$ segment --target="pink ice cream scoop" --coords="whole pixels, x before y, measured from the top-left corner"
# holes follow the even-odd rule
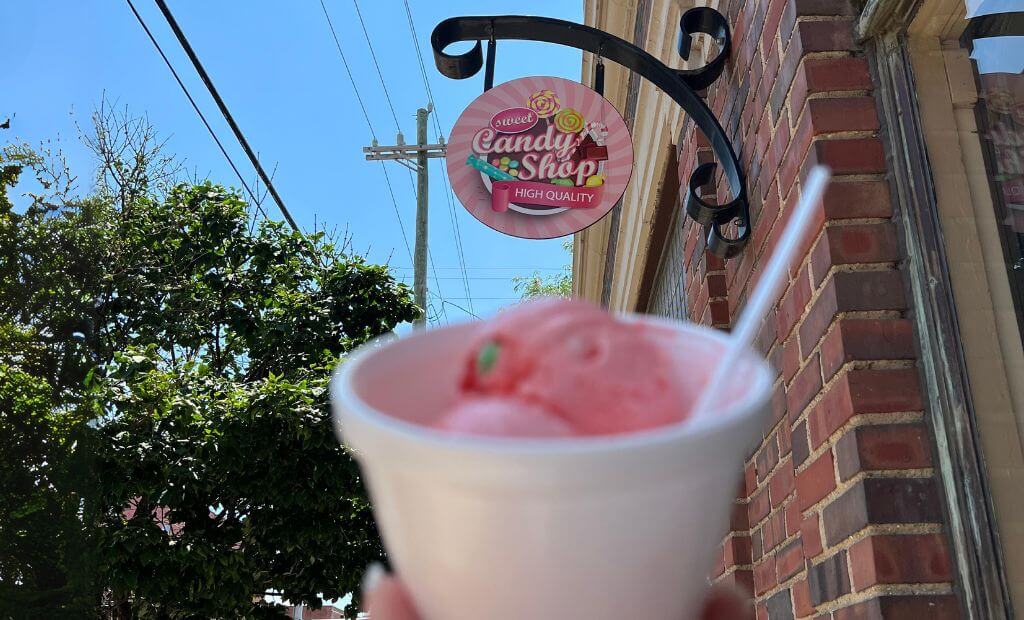
[[[639,431],[686,420],[693,397],[673,375],[679,366],[658,339],[658,331],[646,325],[621,321],[603,311],[579,301],[548,299],[521,304],[482,324],[465,364],[456,404],[433,425],[440,429],[468,434],[525,437],[553,437],[575,435],[604,435]]]

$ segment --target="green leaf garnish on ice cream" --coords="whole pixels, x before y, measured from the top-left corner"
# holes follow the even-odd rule
[[[493,368],[497,360],[500,349],[499,345],[494,342],[490,342],[482,346],[478,354],[476,364],[478,374],[486,374]]]

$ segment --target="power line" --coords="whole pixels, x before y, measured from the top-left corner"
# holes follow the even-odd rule
[[[492,281],[502,281],[507,282],[518,276],[469,276],[469,280]],[[442,276],[438,279],[445,280],[462,280],[462,276]],[[525,276],[531,278],[534,276]],[[408,276],[400,276],[404,278]]]
[[[127,3],[138,22],[156,49],[205,127],[250,197],[255,208],[262,214],[264,218],[269,219],[259,200],[246,181],[203,113],[190,93],[188,89],[171,63],[131,0],[127,0]]]
[[[372,138],[376,142],[377,138],[365,105],[339,40],[331,18],[324,2],[319,0],[330,31],[340,57]],[[408,238],[388,172],[384,164],[380,162],[381,166],[399,225],[408,256],[412,261],[412,253]]]
[[[350,66],[344,53],[332,21],[324,1],[320,0],[321,7],[341,60],[363,115],[372,139],[376,142],[377,138],[371,121],[357,84],[351,71]],[[412,253],[408,238],[388,172],[384,164],[380,162],[385,178],[406,249],[410,260],[412,260]]]
[[[265,171],[227,107],[195,53],[187,38],[183,33],[164,0],[155,0],[165,18],[217,105],[260,177],[277,204],[282,214],[293,229],[301,234],[300,229],[283,202],[272,181]]]
[[[457,304],[451,302],[445,299],[442,300],[443,305],[450,305],[477,319],[483,318],[479,316],[472,311],[465,308]]]
[[[389,92],[383,77],[383,73],[375,53],[365,22],[363,18],[358,4],[358,0],[353,0],[353,4],[366,41],[371,58],[374,65],[383,91],[394,121],[397,133],[401,136],[401,127]],[[409,179],[414,195],[417,190],[413,181],[411,172],[409,172]],[[429,263],[433,268],[434,262],[431,251],[428,246]],[[447,311],[443,304],[440,311],[447,321]],[[436,270],[433,270],[435,283],[440,287],[437,277]],[[430,108],[433,109],[432,102]]]
[[[353,0],[353,4],[366,41],[371,58],[374,65],[383,91],[394,121],[397,134],[401,135],[401,127],[389,92],[386,85],[381,68],[376,55],[358,4],[358,0]],[[417,192],[410,170],[409,175],[410,182],[414,194]],[[432,253],[428,247],[429,261],[432,267],[434,264]],[[447,311],[442,303],[441,313],[447,321]],[[437,280],[436,270],[434,270],[435,283],[440,286]],[[432,102],[430,108],[433,109]]]
[[[342,49],[332,21],[323,0],[319,0],[328,25],[350,82],[355,92],[356,97],[363,114],[364,118],[374,141],[377,140],[370,118],[355,81],[346,57]]]
[[[431,250],[428,245],[427,251],[429,259],[429,263],[434,276],[435,282],[440,288],[440,284],[436,281],[438,280],[436,269],[436,264],[433,258]],[[415,182],[414,182],[411,170],[407,170],[407,172],[413,194],[417,193]],[[442,313],[447,320],[447,311],[442,303]]]
[[[416,33],[414,22],[408,0],[403,0],[413,44],[417,54],[418,62],[425,86],[426,91],[429,102],[433,103],[433,97],[421,51]],[[441,131],[439,121],[435,116],[435,123],[439,132]]]
[[[445,134],[441,128],[438,111],[434,101],[422,54],[417,37],[411,9],[407,0],[403,0],[412,41],[417,57],[419,66],[429,103],[435,110],[434,121],[439,141],[443,139]],[[442,180],[445,187],[445,193],[449,208],[449,217],[453,232],[458,258],[465,277],[465,257],[458,217],[446,168],[442,168]],[[468,278],[464,278],[463,285],[471,310],[472,308],[472,296]]]
[[[400,211],[386,167],[383,161],[379,161],[382,170],[384,174],[389,193],[399,224],[404,244],[406,248],[409,259],[413,262],[413,255],[405,229],[404,224],[401,218]]]
[[[455,239],[458,259],[463,272],[464,286],[465,293],[469,299],[469,304],[472,310],[472,296],[465,266],[465,257],[462,240],[460,227],[458,223],[457,212],[454,201],[446,167],[446,165],[442,167],[442,179],[449,208],[449,218],[452,225],[453,235]]]
[[[319,0],[321,7],[347,76],[355,94],[374,144],[378,142],[372,123],[347,59],[342,48],[334,26],[324,0]],[[384,162],[380,161],[381,168],[384,174],[389,193],[407,252],[411,262],[413,259],[412,254],[404,224],[400,212],[392,183]],[[442,313],[445,307],[442,303]]]
[[[446,299],[440,297],[433,291],[427,291],[437,297],[442,302],[442,306],[449,305],[459,310],[472,317],[478,319],[483,318],[479,316],[472,311],[465,308],[457,304],[453,303]]]
[[[396,126],[396,131],[401,132],[401,128],[389,93],[379,64],[376,56],[364,21],[357,0],[353,0],[354,7],[368,46],[371,57],[376,70],[383,90]]]
[[[544,271],[566,271],[565,267],[529,266],[478,266],[474,267],[466,267],[467,270],[508,270],[531,271],[535,270]],[[403,270],[412,270],[414,267],[404,266],[398,266],[392,265],[388,267],[394,270],[398,269]],[[441,266],[436,269],[445,270],[452,270],[461,269],[461,266]]]

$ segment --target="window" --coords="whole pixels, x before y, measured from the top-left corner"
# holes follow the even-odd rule
[[[649,312],[657,315],[679,319],[688,319],[685,284],[684,253],[685,236],[683,231],[686,215],[677,209],[669,234],[665,251],[660,263],[650,301]]]
[[[992,209],[1003,255],[1001,260],[1006,271],[1011,301],[1000,310],[1016,315],[1018,331],[1024,323],[1024,233],[1024,23],[1019,24],[1020,35],[991,36],[1013,29],[1010,18],[1003,12],[991,12],[996,7],[988,5],[1011,4],[1007,2],[985,2],[975,10],[990,12],[974,14],[960,40],[961,46],[970,52],[971,66],[977,92],[975,115],[986,177],[989,183]]]

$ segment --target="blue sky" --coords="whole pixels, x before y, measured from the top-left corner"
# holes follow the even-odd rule
[[[266,169],[277,167],[274,182],[286,204],[304,230],[317,224],[351,232],[355,247],[377,262],[390,258],[396,274],[411,282],[411,264],[379,163],[365,161],[361,147],[370,143],[370,135],[324,17],[319,0],[302,0],[286,3],[257,0],[207,2],[168,0],[169,6]],[[92,167],[89,155],[78,141],[75,123],[88,127],[89,115],[104,96],[148,119],[168,140],[168,149],[186,159],[189,168],[224,184],[240,185],[124,1],[83,2],[78,1],[0,2],[0,32],[5,66],[0,75],[0,121],[14,115],[12,129],[0,136],[4,143],[16,138],[35,144],[48,138],[58,140],[86,191]],[[461,232],[474,312],[484,316],[513,301],[511,276],[553,272],[570,261],[559,240],[535,241],[506,237],[481,225],[456,202],[454,211]],[[360,8],[401,127],[408,141],[415,140],[415,109],[426,105],[426,96],[402,0],[360,0]],[[508,13],[505,4],[463,0],[409,0],[442,128],[447,133],[463,108],[482,92],[482,73],[462,82],[445,78],[434,69],[428,39],[433,26],[447,16]],[[431,250],[439,281],[430,280],[431,289],[450,301],[443,305],[431,296],[442,322],[467,319],[453,304],[467,308],[440,159],[431,161],[430,191]],[[396,127],[351,0],[324,0],[381,144],[393,143]],[[256,176],[152,0],[136,0],[136,5],[250,184]],[[495,83],[535,74],[580,79],[580,51],[537,43],[500,42]],[[416,204],[408,172],[392,162],[388,170],[411,245]],[[515,12],[582,21],[582,2],[523,0]],[[272,217],[281,219],[271,200],[263,204]],[[437,139],[433,121],[429,139]]]

